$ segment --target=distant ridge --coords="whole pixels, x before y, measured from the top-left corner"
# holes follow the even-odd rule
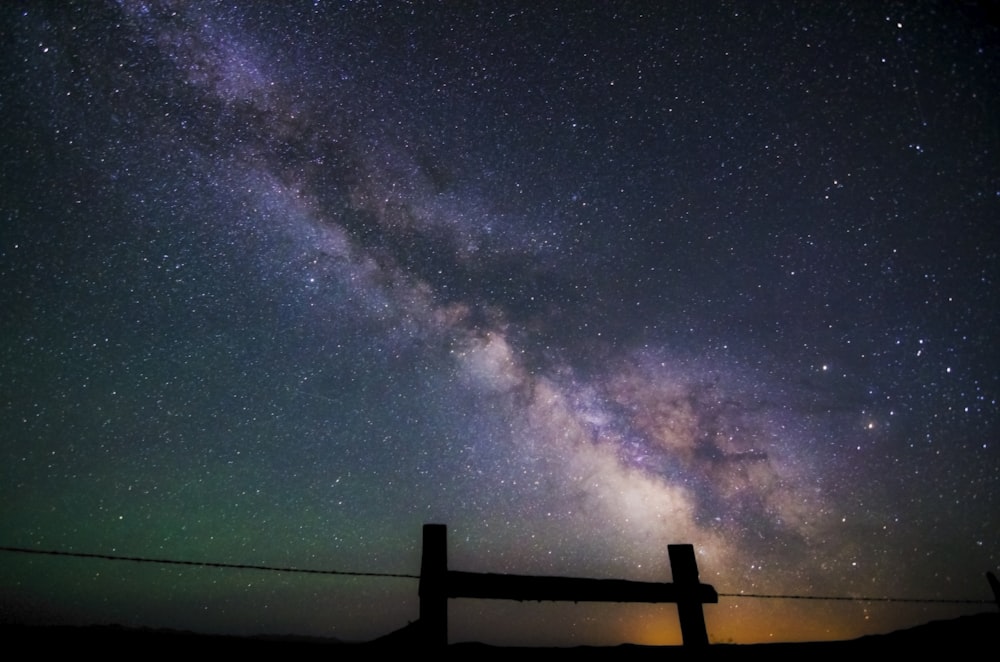
[[[948,620],[940,620],[886,634],[866,636],[851,640],[824,642],[743,644],[715,644],[697,653],[678,646],[669,647],[628,644],[605,647],[530,648],[493,646],[474,642],[453,644],[448,647],[448,654],[499,655],[531,650],[545,650],[547,655],[565,659],[596,658],[643,658],[662,655],[667,647],[672,660],[692,659],[790,659],[795,655],[814,654],[824,649],[834,653],[875,652],[890,653],[919,652],[939,655],[995,645],[1000,629],[1000,613],[981,613]],[[419,648],[416,632],[420,622],[416,621],[369,642],[350,643],[331,638],[277,635],[250,637],[204,634],[166,629],[130,628],[115,625],[95,626],[49,626],[8,624],[0,625],[0,634],[8,645],[21,644],[32,647],[35,652],[66,650],[67,646],[76,646],[78,650],[98,646],[107,653],[143,652],[156,651],[161,654],[266,652],[281,654],[328,651],[332,648],[340,659],[356,654],[367,654],[373,648],[393,648],[415,653]]]
[[[977,643],[984,645],[983,651],[992,649],[1000,639],[1000,612],[988,612],[971,615],[967,615],[948,620],[939,620],[886,634],[865,636],[852,641],[862,646],[897,646],[912,650],[918,649],[933,650],[940,647],[947,642],[964,646]]]

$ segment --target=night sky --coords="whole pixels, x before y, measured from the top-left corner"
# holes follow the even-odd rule
[[[0,545],[75,552],[361,572],[419,574],[421,524],[447,523],[451,567],[463,570],[670,581],[667,543],[694,543],[702,579],[722,593],[990,599],[984,572],[1000,568],[1000,288],[1000,29],[986,2],[784,2],[543,3],[121,2],[3,2],[0,21]],[[21,623],[111,623],[232,633],[289,633],[367,640],[418,618],[414,579],[315,575],[130,563],[0,552],[0,620]],[[451,639],[509,643],[677,643],[674,606],[539,604],[453,600]],[[990,608],[985,606],[724,598],[705,610],[712,642],[849,638]]]

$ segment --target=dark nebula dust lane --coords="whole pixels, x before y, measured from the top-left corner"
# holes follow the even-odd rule
[[[753,3],[634,5],[144,2],[10,4],[1,8],[0,302],[2,306],[0,544],[43,549],[369,572],[416,573],[423,522],[447,522],[454,567],[471,570],[667,580],[667,543],[694,543],[703,580],[728,593],[987,599],[983,573],[998,566],[997,328],[1000,185],[997,73],[1000,33],[985,5],[831,3],[803,9]],[[399,628],[417,617],[416,584],[402,579],[291,577],[10,556],[0,572],[0,614],[14,623],[115,623],[241,633],[284,632],[365,639]],[[452,639],[551,644],[677,641],[670,610],[646,606],[513,606],[470,603],[453,610]],[[728,599],[706,610],[713,642],[845,638],[957,615],[977,607]]]

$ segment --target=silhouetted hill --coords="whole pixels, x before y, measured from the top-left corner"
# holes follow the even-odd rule
[[[8,648],[20,648],[17,643],[36,651],[64,651],[71,646],[76,652],[101,649],[108,653],[132,654],[153,651],[160,653],[210,652],[214,651],[239,654],[250,651],[279,653],[326,649],[336,646],[351,646],[335,639],[288,636],[271,636],[249,637],[214,635],[166,629],[130,628],[115,625],[99,626],[32,626],[2,625],[0,633]]]
[[[662,659],[666,653],[671,660],[704,659],[762,660],[800,658],[804,655],[836,655],[921,653],[938,656],[971,649],[990,650],[1000,632],[1000,613],[984,613],[943,621],[936,621],[905,630],[846,641],[772,644],[719,644],[700,651],[674,647],[643,646],[627,644],[613,647],[511,648],[472,643],[452,644],[443,655],[450,659],[508,658],[515,655],[544,652],[546,658],[575,659]],[[159,654],[223,654],[270,653],[284,655],[316,652],[337,659],[352,659],[356,655],[370,656],[373,650],[390,648],[409,655],[420,649],[414,622],[402,628],[370,643],[347,643],[332,639],[284,636],[250,637],[210,635],[170,630],[125,628],[118,626],[93,626],[87,627],[2,625],[0,634],[9,649],[19,650],[23,645],[34,654],[71,650],[77,655],[85,651],[98,651],[107,656],[143,654],[153,651]]]

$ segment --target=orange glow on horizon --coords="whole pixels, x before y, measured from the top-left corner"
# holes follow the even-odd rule
[[[952,607],[914,604],[786,600],[778,599],[722,598],[719,605],[706,605],[704,611],[710,644],[741,644],[815,642],[848,640],[872,634],[882,634],[923,624],[934,620],[953,618],[958,615]],[[633,605],[622,613],[616,629],[622,642],[653,646],[682,645],[682,640],[675,606]],[[974,613],[982,610],[973,607],[962,612]]]

